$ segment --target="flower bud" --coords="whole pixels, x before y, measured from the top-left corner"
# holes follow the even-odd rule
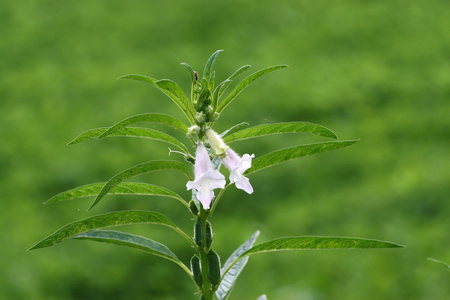
[[[198,125],[194,125],[190,127],[189,127],[186,135],[190,138],[194,138],[198,136],[200,132],[200,127]]]
[[[214,110],[214,109],[212,105],[208,105],[205,109],[204,111],[207,116],[209,116],[213,114]]]
[[[210,120],[211,122],[216,121],[218,118],[219,120],[220,114],[221,113],[215,112],[211,115]]]
[[[196,112],[196,117],[195,117],[198,123],[204,123],[206,120],[206,116],[204,112],[200,111],[201,112]]]
[[[230,147],[226,145],[217,133],[210,129],[206,130],[206,135],[211,145],[215,152],[215,154],[221,158],[223,158],[227,156],[227,151]]]

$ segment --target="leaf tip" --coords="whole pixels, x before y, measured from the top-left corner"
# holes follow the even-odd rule
[[[127,79],[129,78],[127,77],[131,75],[123,75],[124,76],[120,76],[115,79],[117,80]]]

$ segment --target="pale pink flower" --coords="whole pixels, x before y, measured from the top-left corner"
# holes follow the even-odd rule
[[[195,189],[197,192],[197,199],[201,202],[204,209],[209,209],[212,200],[214,196],[213,189],[219,188],[224,189],[226,182],[224,175],[219,172],[218,170],[214,170],[213,166],[208,154],[207,150],[203,144],[204,143],[199,142],[197,146],[196,154],[195,169],[195,180],[187,182],[186,186],[188,190]]]
[[[221,159],[226,167],[230,170],[230,182],[235,184],[237,188],[243,190],[249,194],[253,194],[253,188],[249,181],[249,179],[242,174],[251,167],[251,162],[255,155],[244,154],[241,159],[231,148],[226,151],[226,157]]]

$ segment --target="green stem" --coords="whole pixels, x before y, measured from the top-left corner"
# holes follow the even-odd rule
[[[208,264],[207,259],[208,249],[205,248],[206,242],[206,223],[208,215],[200,204],[200,214],[199,218],[202,224],[203,232],[203,247],[199,247],[199,253],[202,273],[203,287],[203,295],[206,300],[213,300],[214,294],[211,284],[208,279]]]
[[[210,210],[209,215],[213,215],[215,209],[221,197],[227,188],[228,188],[229,184],[228,184],[223,188],[225,189],[221,189],[214,202],[211,209]]]

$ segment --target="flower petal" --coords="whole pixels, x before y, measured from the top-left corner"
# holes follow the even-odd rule
[[[250,194],[253,193],[253,189],[247,177],[243,176],[244,172],[251,167],[251,162],[255,155],[244,154],[241,159],[232,149],[227,149],[227,157],[223,158],[222,161],[226,167],[230,170],[230,182],[235,184],[237,188],[245,191]]]
[[[214,170],[205,146],[200,142],[197,147],[196,155],[195,170],[195,180],[187,182],[186,186],[188,190],[195,189],[197,192],[197,196],[198,200],[202,203],[204,209],[210,209],[210,204],[214,196],[213,189],[219,188],[224,189],[226,182],[224,175],[218,171]]]
[[[239,179],[234,181],[237,188],[243,190],[249,194],[252,194],[254,190],[253,189],[252,185],[250,183],[248,178],[242,175],[238,177],[240,178]]]

